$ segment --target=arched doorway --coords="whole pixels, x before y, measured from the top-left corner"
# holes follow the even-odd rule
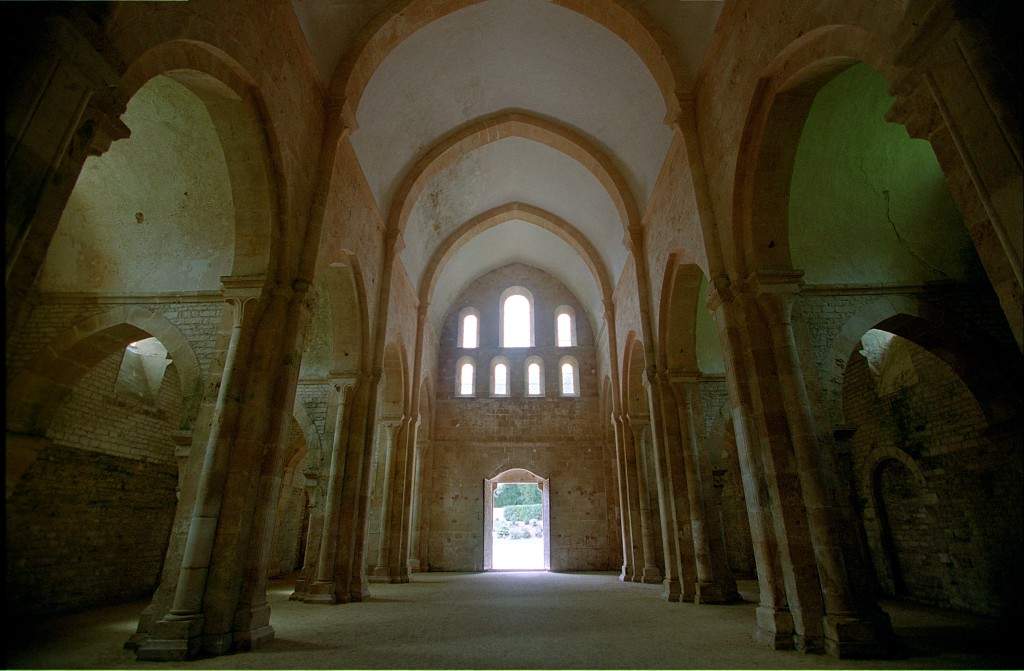
[[[511,468],[483,481],[484,491],[484,570],[550,570],[550,481],[528,470],[520,468]]]

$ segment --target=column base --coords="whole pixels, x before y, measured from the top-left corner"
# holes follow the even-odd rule
[[[152,632],[136,649],[136,659],[143,661],[182,661],[196,657],[203,647],[202,632],[204,617],[200,614],[176,617],[171,614],[156,622]]]
[[[336,595],[335,584],[332,580],[328,582],[316,582],[310,585],[306,591],[297,598],[306,603],[333,604],[339,602]]]
[[[824,648],[827,654],[839,658],[884,657],[891,653],[893,641],[891,623],[888,615],[882,611],[867,614],[845,615],[827,615],[823,618]]]
[[[682,597],[682,592],[679,580],[672,578],[665,578],[662,582],[663,587],[662,596],[663,599],[670,602],[679,602]]]
[[[767,645],[773,649],[778,650],[794,649],[794,632],[792,616],[788,610],[774,609],[760,605],[756,610],[756,620],[755,637],[758,642]]]
[[[370,591],[365,587],[357,588],[352,590],[349,595],[349,602],[362,602],[366,600],[370,597]]]
[[[737,602],[741,600],[739,593],[734,591],[730,593],[721,584],[713,582],[698,582],[695,583],[695,603],[700,604],[725,604]]]
[[[309,587],[306,580],[303,578],[297,578],[292,594],[288,596],[290,600],[304,601],[304,596],[307,592]]]
[[[649,584],[658,584],[662,582],[662,576],[660,570],[655,566],[645,566],[640,581]]]
[[[270,604],[263,603],[236,614],[235,623],[235,629],[232,636],[233,640],[229,643],[231,650],[241,651],[250,650],[274,639],[274,630],[270,624]],[[204,650],[207,645],[204,641]]]
[[[411,581],[411,577],[408,573],[403,575],[392,576],[388,578],[387,582],[394,584],[399,584],[408,583]]]
[[[632,573],[629,567],[624,564],[621,568],[620,573],[618,579],[623,582],[632,582],[631,572]]]
[[[153,604],[150,604],[140,615],[139,622],[136,630],[123,645],[124,649],[134,650],[138,648],[143,642],[149,638],[155,626],[157,620]]]

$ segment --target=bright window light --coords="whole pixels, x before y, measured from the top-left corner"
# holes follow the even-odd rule
[[[460,369],[460,383],[459,387],[461,395],[468,396],[473,395],[474,389],[474,366],[470,363],[464,363]]]
[[[563,363],[561,368],[562,395],[574,395],[576,392],[575,388],[574,369],[573,365],[570,363]]]
[[[466,348],[474,348],[478,347],[478,318],[472,314],[467,314],[463,320],[463,335],[461,347]]]
[[[567,313],[562,312],[557,318],[557,346],[562,347],[572,346],[572,331],[571,316]]]
[[[530,326],[530,301],[521,294],[514,294],[505,299],[504,305],[503,342],[503,347],[531,347]]]
[[[541,395],[540,365],[537,363],[530,363],[527,370],[528,384],[528,394],[534,396]]]
[[[508,369],[506,365],[501,362],[494,367],[494,395],[503,396],[508,394]]]

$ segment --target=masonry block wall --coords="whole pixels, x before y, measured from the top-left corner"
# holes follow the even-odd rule
[[[873,563],[882,591],[930,604],[994,615],[1011,613],[1018,607],[1022,586],[1021,554],[1024,550],[1024,473],[1020,437],[993,432],[969,390],[947,364],[919,346],[897,337],[888,350],[903,356],[886,356],[881,370],[873,371],[859,351],[850,358],[843,382],[843,399],[847,422],[855,431],[850,441],[852,476]]]
[[[86,373],[55,414],[46,436],[49,442],[12,492],[6,516],[8,557],[7,584],[9,604],[15,612],[52,613],[146,597],[155,586],[161,570],[177,502],[178,473],[171,436],[180,423],[181,391],[174,365],[168,366],[155,405],[116,395],[113,390],[123,352],[114,354]]]
[[[483,480],[510,468],[524,468],[550,480],[551,570],[609,570],[617,567],[613,546],[621,541],[610,533],[608,498],[615,486],[606,467],[592,322],[576,298],[559,281],[541,271],[521,264],[511,264],[477,279],[453,304],[440,334],[434,431],[428,475],[430,481],[428,563],[431,570],[481,570],[483,566]],[[510,286],[523,286],[533,294],[535,348],[499,349],[499,295]],[[467,350],[456,347],[459,311],[472,306],[480,312],[480,348]],[[555,309],[566,304],[575,310],[578,347],[555,347]],[[476,360],[476,397],[456,398],[455,363],[465,354]],[[499,354],[508,358],[510,366],[510,398],[490,398],[490,361]],[[567,353],[579,362],[580,397],[560,397],[558,362]],[[525,359],[532,354],[544,358],[544,398],[525,398]]]
[[[150,596],[159,579],[172,532],[184,533],[187,513],[178,506],[179,466],[174,449],[204,433],[205,427],[189,426],[177,362],[168,366],[153,405],[114,392],[123,352],[119,347],[82,376],[43,427],[45,447],[9,495],[6,515],[8,554],[7,584],[12,608],[37,613],[60,612]],[[220,364],[216,355],[224,307],[218,296],[201,295],[118,297],[43,294],[12,337],[6,354],[9,382],[26,369],[45,348],[67,348],[84,335],[76,327],[91,318],[126,308],[141,308],[162,318],[182,335],[199,363],[200,392],[214,390]]]

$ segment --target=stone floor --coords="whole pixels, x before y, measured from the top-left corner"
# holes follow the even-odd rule
[[[415,575],[413,582],[405,585],[374,584],[369,602],[336,606],[311,605],[286,600],[291,590],[289,581],[274,581],[270,593],[277,639],[257,651],[172,665],[185,668],[597,668],[940,668],[1021,667],[1022,658],[998,652],[999,632],[984,619],[896,603],[885,604],[905,645],[899,657],[887,660],[837,660],[819,655],[771,651],[752,642],[753,603],[706,607],[660,601],[658,586],[619,583],[611,573],[565,574],[519,572],[476,574],[439,573]],[[23,624],[7,624],[7,668],[170,668],[159,664],[142,664],[120,646],[132,632],[143,601]],[[755,582],[741,584],[745,597],[754,598]]]

